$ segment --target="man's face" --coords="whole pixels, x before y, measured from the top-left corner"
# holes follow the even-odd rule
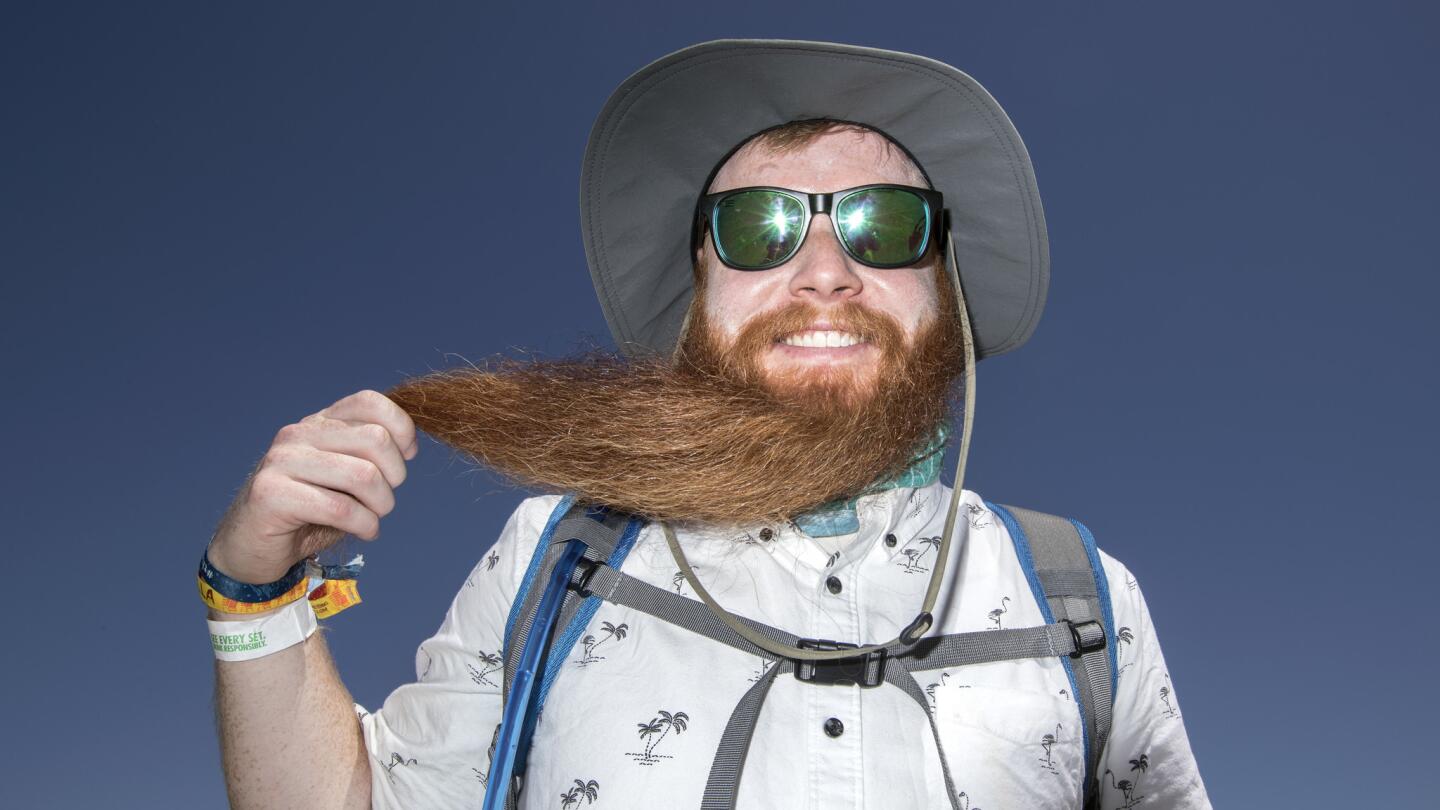
[[[902,343],[893,349],[907,354],[914,347],[917,334],[938,317],[938,296],[933,247],[919,264],[900,268],[876,269],[857,262],[843,250],[827,214],[816,214],[798,254],[778,267],[761,271],[739,271],[726,266],[715,256],[713,241],[707,236],[696,257],[705,278],[702,309],[715,349],[726,353],[736,346],[737,337],[760,330],[766,339],[745,349],[758,355],[747,359],[767,384],[777,388],[814,384],[818,380],[844,380],[843,386],[863,400],[871,395],[885,358],[884,348],[865,334],[848,333],[845,327],[867,321],[873,324],[889,321],[891,335]],[[875,132],[846,130],[827,133],[797,149],[778,154],[752,142],[733,155],[716,174],[710,193],[748,186],[776,186],[804,192],[828,192],[874,183],[926,186],[922,175],[912,162]],[[765,319],[797,309],[806,313],[802,319],[783,319],[783,335],[765,328]],[[839,340],[826,333],[840,332]]]

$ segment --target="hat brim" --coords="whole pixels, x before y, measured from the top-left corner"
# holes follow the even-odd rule
[[[906,53],[832,43],[777,40],[719,40],[688,47],[657,60],[629,77],[609,98],[591,131],[582,166],[580,203],[584,246],[595,288],[616,344],[627,354],[669,353],[676,343],[693,293],[690,238],[696,202],[716,165],[742,141],[763,130],[794,120],[825,117],[866,124],[888,134],[912,155],[944,197],[959,271],[979,357],[998,355],[1022,345],[1034,330],[1044,306],[1049,274],[1048,238],[1038,190],[1027,150],[1003,109],[975,79],[945,63]]]

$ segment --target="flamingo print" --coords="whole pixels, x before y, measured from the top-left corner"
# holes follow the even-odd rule
[[[931,703],[932,707],[936,705],[936,690],[940,687],[947,685],[950,674],[949,672],[942,672],[939,681],[929,684],[926,688],[926,693]]]
[[[1138,804],[1144,799],[1144,795],[1136,796],[1135,792],[1138,788],[1138,779],[1148,768],[1148,755],[1143,753],[1136,758],[1129,761],[1131,773],[1139,771],[1134,782],[1129,779],[1121,779],[1117,781],[1112,770],[1107,768],[1105,773],[1110,776],[1111,788],[1119,790],[1123,797],[1123,804],[1117,807],[1116,810],[1128,810]]]
[[[1166,681],[1166,685],[1160,687],[1159,692],[1160,699],[1165,706],[1162,716],[1173,719],[1179,716],[1178,712],[1170,701],[1171,694],[1170,681],[1170,677],[1167,672],[1163,674]]]
[[[1048,733],[1043,736],[1040,744],[1044,751],[1045,755],[1042,768],[1058,775],[1058,771],[1054,766],[1052,758],[1052,747],[1058,740],[1060,732],[1063,728],[1062,724],[1057,723],[1053,734]]]
[[[995,626],[987,629],[1001,629],[1003,615],[1008,612],[1008,607],[1009,597],[1005,595],[1002,599],[1001,607],[991,610],[988,614],[988,618]]]
[[[390,763],[385,766],[389,779],[393,785],[394,779],[393,771],[396,766],[408,766],[417,764],[417,760],[413,758],[407,759],[403,758],[401,754],[392,751],[392,757]]]

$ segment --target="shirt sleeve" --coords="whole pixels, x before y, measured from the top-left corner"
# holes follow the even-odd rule
[[[1099,764],[1102,806],[1139,807],[1155,810],[1207,809],[1211,806],[1188,740],[1174,687],[1144,597],[1136,580],[1125,566],[1102,552],[1102,562],[1109,586],[1117,637],[1118,673],[1111,734]]]
[[[504,628],[510,607],[540,536],[559,495],[527,499],[513,512],[495,545],[477,563],[454,598],[438,631],[419,645],[416,655],[416,681],[397,687],[374,713],[355,703],[371,763],[372,808],[454,808],[479,806],[483,798],[489,767],[488,750],[500,720]]]

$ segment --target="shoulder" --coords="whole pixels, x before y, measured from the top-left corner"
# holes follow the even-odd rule
[[[566,496],[555,494],[549,494],[524,498],[512,512],[505,531],[535,538],[544,532],[557,508]]]
[[[496,544],[496,551],[507,559],[513,576],[520,577],[528,566],[540,539],[552,522],[559,518],[558,509],[567,496],[548,494],[525,498],[513,510]]]
[[[1072,515],[1049,513],[1076,524],[1077,530],[1089,548],[1093,550],[1092,563],[1098,561],[1104,581],[1101,585],[1108,589],[1112,602],[1118,604],[1122,602],[1131,603],[1140,600],[1138,583],[1130,569],[1116,557],[1105,550],[1083,519]],[[1009,519],[997,519],[994,526],[996,537],[1013,543]],[[973,497],[973,502],[984,506],[987,510],[997,506],[1004,510],[1005,505],[986,501],[978,495],[967,490],[963,492],[968,503]],[[1042,509],[1032,509],[1038,512],[1046,512]]]

